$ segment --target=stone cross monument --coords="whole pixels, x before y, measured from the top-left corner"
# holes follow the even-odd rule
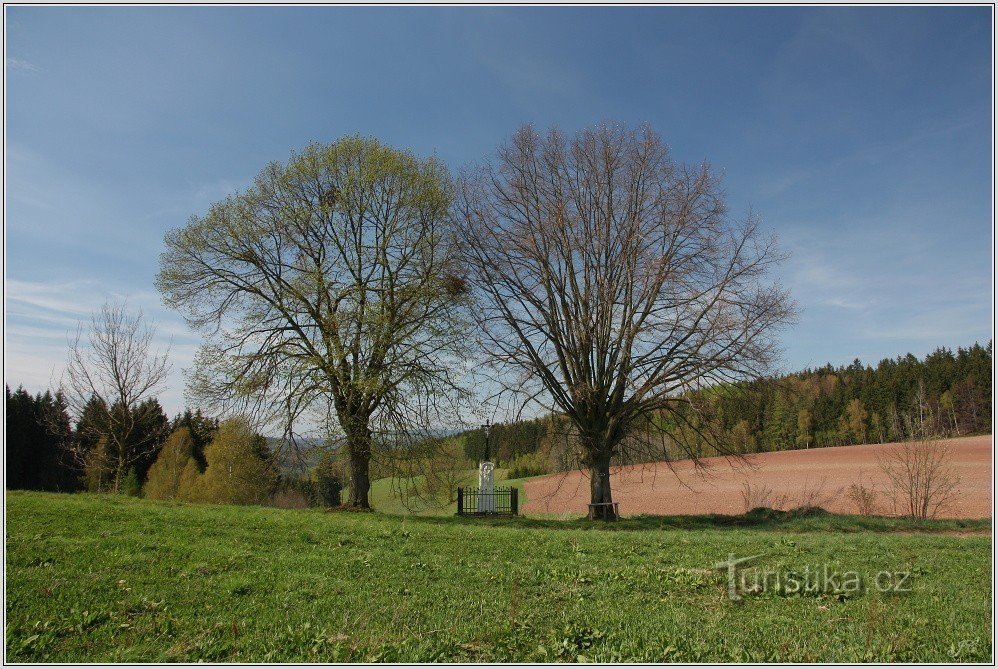
[[[480,465],[479,482],[479,490],[477,508],[478,513],[495,513],[494,480],[494,471],[495,465],[490,461],[489,444],[489,426],[488,422],[484,425],[485,433],[485,443],[484,458]]]

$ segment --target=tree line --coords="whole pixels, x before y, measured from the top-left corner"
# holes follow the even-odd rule
[[[870,366],[857,361],[845,366],[825,366],[739,384],[719,385],[700,391],[697,406],[711,426],[709,433],[727,440],[728,451],[748,453],[902,441],[910,436],[913,426],[919,435],[946,437],[992,433],[992,341],[985,346],[976,343],[966,348],[939,348],[921,359],[910,353]],[[515,478],[577,469],[581,461],[570,423],[562,416],[556,414],[491,426],[491,451]],[[659,448],[631,453],[631,458],[617,457],[614,464],[626,464],[684,456],[668,439]],[[456,435],[468,459],[478,461],[484,453],[484,431],[476,428]],[[712,439],[693,434],[697,457],[725,454],[724,449],[715,449]],[[682,424],[664,419],[664,429],[672,435],[683,428]]]
[[[6,411],[6,488],[60,492],[114,492],[153,499],[236,504],[278,504],[284,506],[312,506],[337,503],[341,486],[338,470],[326,459],[303,476],[280,471],[266,438],[254,431],[246,419],[232,418],[221,421],[189,408],[169,419],[155,397],[140,404],[124,451],[108,448],[99,398],[92,398],[76,422],[71,419],[63,393],[47,391],[32,396],[22,386],[12,392],[8,385],[5,389]],[[122,477],[117,476],[122,461],[129,464]]]
[[[753,452],[902,441],[909,435],[913,423],[918,434],[946,437],[991,433],[992,341],[985,346],[975,343],[969,347],[956,349],[939,348],[920,359],[912,354],[881,360],[876,366],[864,365],[858,360],[847,366],[834,367],[829,365],[773,379],[757,380],[748,385],[747,392],[726,393],[719,389],[712,392],[716,418],[742,451]]]

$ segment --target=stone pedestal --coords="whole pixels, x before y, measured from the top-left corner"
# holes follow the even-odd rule
[[[494,463],[486,462],[481,463],[479,477],[479,490],[477,508],[478,513],[495,513],[494,480]]]

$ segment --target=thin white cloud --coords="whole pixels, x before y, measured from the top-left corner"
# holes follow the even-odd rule
[[[41,69],[29,61],[22,59],[12,58],[8,58],[7,61],[8,70],[12,70],[26,72],[39,72]]]
[[[81,315],[89,313],[106,298],[107,294],[99,294],[96,283],[91,281],[79,281],[51,283],[8,280],[5,284],[6,300],[38,310],[52,311],[64,314]]]
[[[156,328],[155,347],[161,351],[169,347],[173,369],[166,389],[159,398],[168,413],[173,414],[183,408],[184,370],[190,367],[200,341],[175,314],[163,308],[156,293],[144,291],[129,294],[92,280],[49,282],[9,280],[5,283],[6,301],[4,336],[4,380],[12,388],[23,384],[31,393],[56,388],[65,365],[69,340],[81,322],[85,328],[91,315],[106,301],[124,301],[131,311],[142,310],[145,319]]]
[[[980,305],[965,302],[956,304],[942,304],[929,306],[918,313],[875,324],[871,327],[863,328],[859,333],[864,337],[876,340],[922,340],[939,345],[948,341],[956,341],[968,345],[981,336],[987,325],[979,319]],[[983,344],[983,340],[977,339]]]

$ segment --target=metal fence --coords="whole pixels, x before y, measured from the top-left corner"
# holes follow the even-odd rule
[[[497,487],[490,493],[481,492],[478,487],[457,487],[457,515],[468,516],[513,516],[518,515],[518,489],[514,487]]]

